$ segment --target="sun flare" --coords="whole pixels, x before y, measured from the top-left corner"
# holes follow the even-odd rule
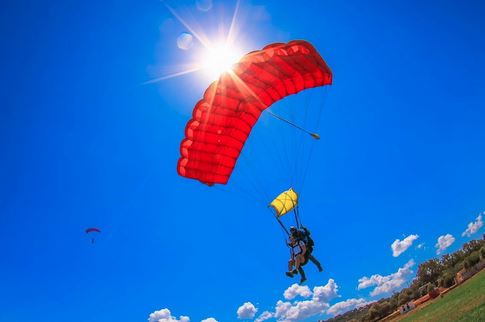
[[[233,65],[239,60],[242,55],[237,49],[227,44],[223,44],[207,48],[206,49],[202,59],[201,66],[204,71],[214,80],[219,78],[219,76],[223,73],[231,70]]]
[[[155,83],[164,80],[198,72],[205,73],[204,81],[210,80],[215,81],[225,72],[232,70],[234,64],[238,62],[244,55],[244,49],[245,45],[241,45],[241,39],[238,39],[238,28],[236,20],[239,10],[240,0],[237,0],[231,22],[227,32],[223,31],[219,36],[218,40],[212,40],[207,37],[207,33],[203,30],[197,27],[197,24],[191,24],[186,20],[170,6],[164,2],[166,7],[173,15],[184,27],[185,31],[181,32],[177,38],[177,47],[191,55],[191,61],[180,69],[181,66],[177,66],[176,71],[147,81],[144,84]],[[208,9],[197,8],[202,11],[209,10],[212,5],[211,1],[207,1],[209,5]],[[239,46],[235,46],[236,42]],[[204,1],[199,3],[205,3]]]

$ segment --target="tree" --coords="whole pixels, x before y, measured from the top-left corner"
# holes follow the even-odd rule
[[[383,301],[381,304],[380,308],[381,313],[381,317],[384,317],[392,313],[393,309],[388,301]]]
[[[429,283],[427,287],[427,293],[433,293],[431,292],[435,291],[436,288],[434,284],[433,283]]]
[[[442,256],[441,261],[442,266],[444,266],[444,268],[449,268],[453,267],[458,263],[462,261],[465,256],[464,252],[461,250],[455,252],[450,254],[446,254]]]
[[[432,283],[436,282],[442,271],[444,267],[438,259],[431,259],[419,265],[417,275],[418,285],[422,286],[428,283]]]
[[[379,303],[375,303],[375,304],[371,306],[372,307],[368,310],[367,314],[364,319],[368,321],[377,321],[380,317],[380,307]]]
[[[407,303],[412,299],[412,295],[410,291],[407,289],[403,289],[405,290],[402,290],[398,297],[398,306],[400,306]]]
[[[465,268],[468,269],[476,264],[480,261],[479,253],[480,252],[476,251],[472,253],[465,259]]]
[[[473,252],[479,250],[484,244],[485,246],[485,241],[483,240],[472,240],[464,244],[462,248],[465,254],[465,256],[467,256]]]
[[[391,307],[391,311],[392,311],[396,310],[399,305],[398,302],[399,292],[398,294],[397,292],[393,294],[389,300],[389,303]]]
[[[452,286],[455,282],[455,274],[452,270],[448,270],[444,272],[443,273],[439,280],[439,284],[441,287],[448,288]]]

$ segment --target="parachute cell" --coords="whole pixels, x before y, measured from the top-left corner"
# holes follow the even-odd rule
[[[270,204],[270,205],[276,212],[276,217],[280,217],[284,215],[295,208],[298,204],[298,194],[291,188],[288,190],[283,192],[274,199]]]
[[[185,130],[185,137],[180,146],[180,152],[181,156],[178,162],[177,170],[180,175],[189,178],[196,179],[208,185],[227,183],[241,151],[252,128],[259,118],[261,113],[273,103],[289,95],[297,93],[305,89],[332,84],[332,74],[330,69],[312,45],[306,41],[298,40],[286,44],[280,43],[271,44],[259,51],[249,53],[233,66],[232,70],[223,74],[207,88],[202,99],[195,105],[191,119],[187,124]]]

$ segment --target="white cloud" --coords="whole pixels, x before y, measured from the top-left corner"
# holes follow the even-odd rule
[[[256,314],[258,310],[251,302],[245,302],[244,304],[239,307],[237,311],[237,315],[239,319],[253,319]]]
[[[404,252],[413,244],[414,240],[418,239],[420,237],[416,234],[414,235],[410,235],[405,238],[401,241],[402,240],[397,239],[392,243],[391,247],[393,254],[394,257],[398,257],[400,255]]]
[[[308,286],[302,286],[296,283],[292,285],[287,289],[286,289],[283,295],[286,300],[291,300],[298,296],[300,296],[306,298],[310,297],[312,294]]]
[[[440,254],[445,251],[448,247],[452,245],[455,240],[455,238],[450,234],[445,234],[447,235],[440,236],[435,246],[437,249],[437,254]]]
[[[357,299],[355,298],[351,298],[353,299],[347,299],[349,300],[339,302],[331,306],[327,311],[328,314],[337,315],[344,313],[352,309],[362,307],[372,303],[365,300],[361,298]]]
[[[180,316],[178,320],[176,317],[172,316],[170,310],[166,308],[162,309],[154,312],[149,315],[148,321],[151,322],[189,322],[190,318],[186,316]]]
[[[323,313],[325,309],[329,307],[328,303],[324,303],[312,300],[298,301],[294,303],[280,301],[277,302],[276,311],[274,315],[280,321],[289,322],[298,321],[319,314]]]
[[[338,296],[338,286],[333,279],[329,279],[327,284],[324,286],[318,286],[314,287],[313,292],[313,299],[314,301],[323,302],[328,302],[332,299]]]
[[[466,236],[469,237],[473,234],[477,232],[483,225],[482,216],[485,212],[479,214],[475,221],[469,223],[467,228],[462,234],[462,236]]]
[[[425,249],[425,243],[424,242],[419,244],[415,247],[418,249]]]
[[[273,315],[278,321],[285,322],[290,322],[297,321],[323,313],[329,306],[328,301],[329,301],[337,296],[338,286],[333,279],[329,279],[326,285],[322,286],[317,286],[313,288],[313,296],[311,300],[297,301],[292,303],[287,301],[286,302],[280,301],[277,302],[275,311]]]
[[[262,322],[269,319],[273,317],[273,313],[272,313],[268,311],[264,311],[258,318],[253,321],[256,322]]]
[[[218,322],[217,320],[211,317],[203,320],[200,321],[203,322]]]
[[[265,311],[253,322],[262,322],[271,318],[275,319],[279,322],[293,322],[308,318],[325,313],[326,310],[330,307],[329,302],[338,296],[338,285],[333,279],[329,279],[326,285],[320,286],[315,286],[312,291],[308,286],[301,286],[294,284],[289,287],[284,291],[283,295],[286,300],[281,300],[277,301],[274,312],[269,311]],[[309,299],[306,300],[293,300],[298,296]],[[239,310],[250,302],[247,302],[238,309],[238,317],[239,315]]]
[[[373,291],[369,295],[374,296],[385,293],[389,293],[393,291],[398,289],[404,285],[407,279],[412,273],[411,267],[415,265],[415,261],[411,259],[401,268],[399,268],[397,272],[389,275],[384,276],[377,274],[373,275],[370,277],[363,277],[358,280],[359,281],[358,290],[374,286],[376,286]]]

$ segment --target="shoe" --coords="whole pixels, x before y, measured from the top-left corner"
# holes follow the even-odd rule
[[[302,277],[299,284],[301,285],[307,280],[306,277]]]
[[[285,272],[285,273],[288,277],[293,278],[293,273],[291,272]]]
[[[320,265],[317,267],[319,272],[322,272],[323,270],[322,266]]]
[[[291,273],[294,275],[298,274],[298,272],[295,268]]]

